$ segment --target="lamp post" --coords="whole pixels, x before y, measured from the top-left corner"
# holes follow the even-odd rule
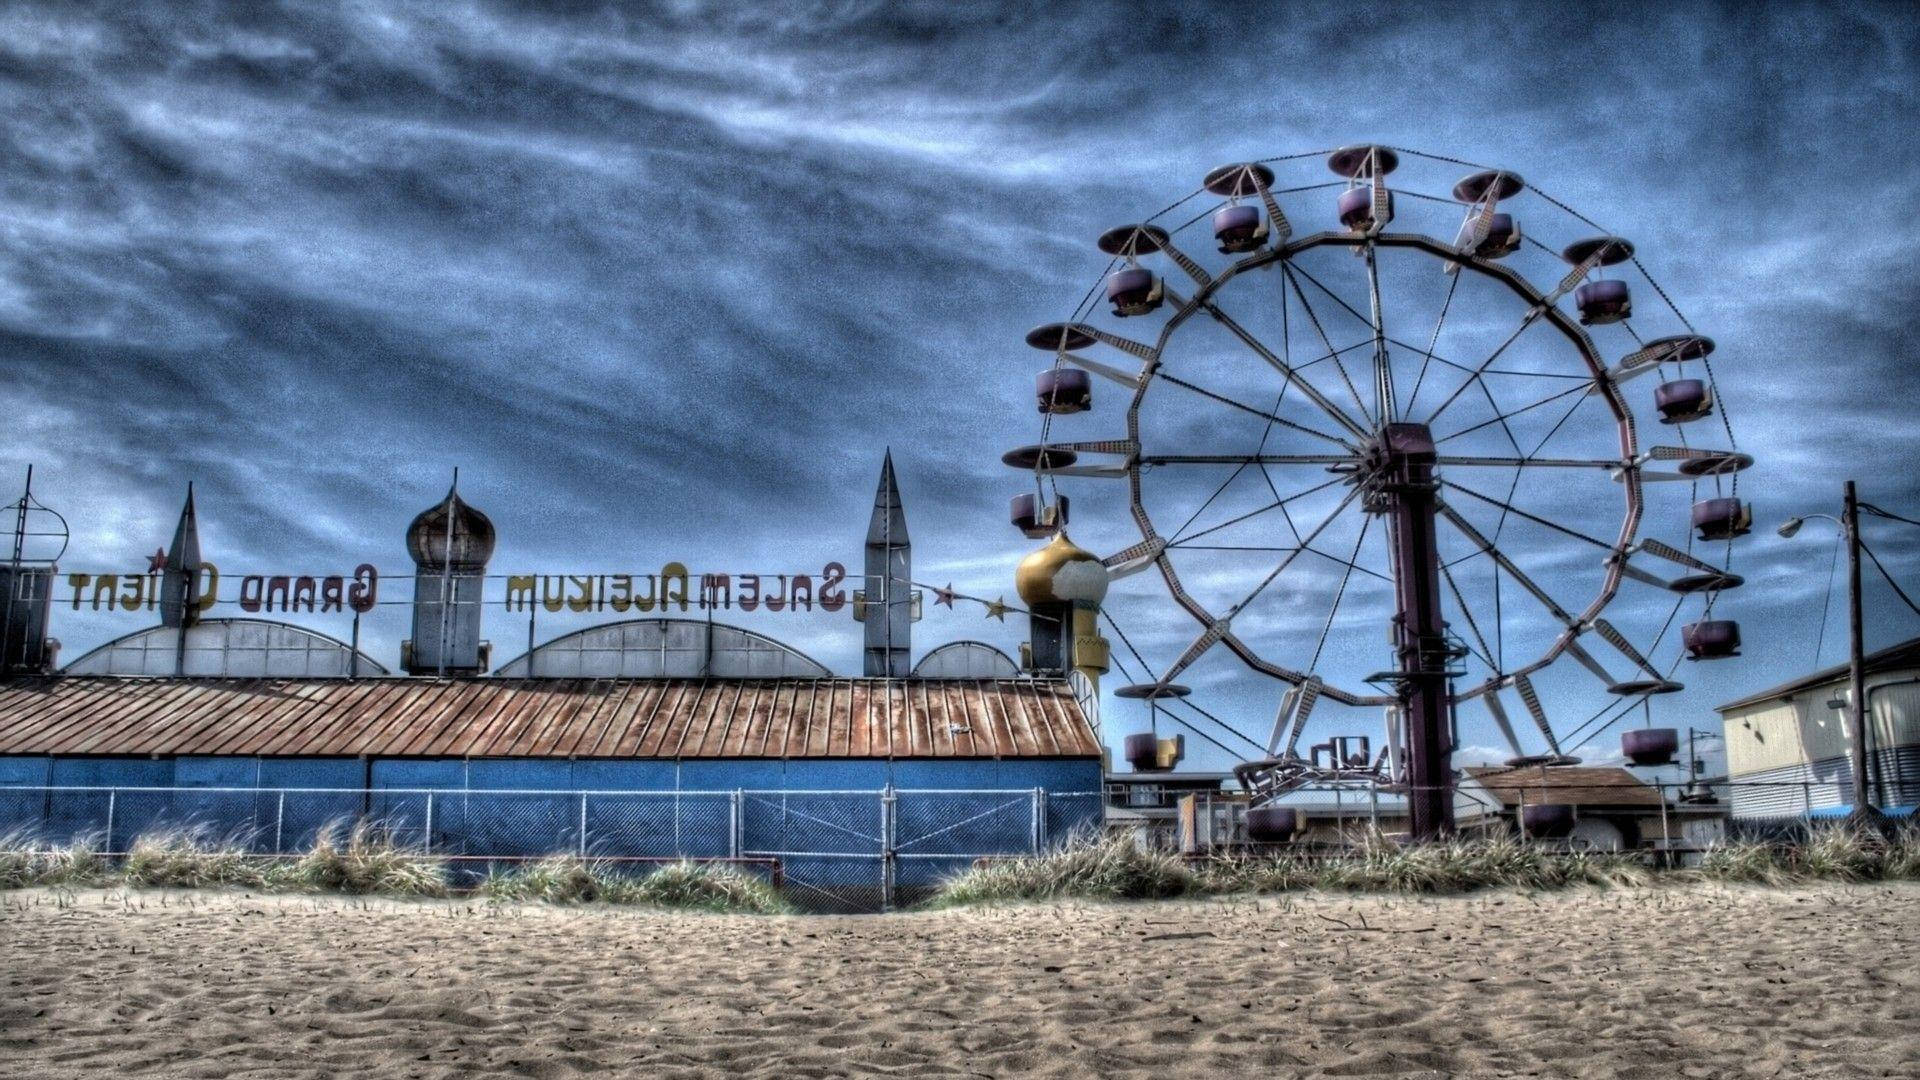
[[[1806,519],[1816,517],[1834,521],[1847,541],[1849,562],[1849,643],[1850,689],[1849,730],[1851,744],[1852,810],[1848,820],[1858,824],[1879,825],[1880,815],[1870,800],[1867,778],[1867,735],[1861,587],[1860,542],[1858,523],[1858,502],[1855,481],[1845,482],[1843,516],[1837,519],[1823,513],[1791,518],[1776,529],[1779,536],[1789,538],[1796,534]]]

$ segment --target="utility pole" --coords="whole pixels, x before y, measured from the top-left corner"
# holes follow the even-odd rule
[[[1852,479],[1845,482],[1843,526],[1848,546],[1849,569],[1850,691],[1850,729],[1852,776],[1852,821],[1877,824],[1878,810],[1870,802],[1867,774],[1868,752],[1868,728],[1865,686],[1863,630],[1863,609],[1861,591],[1861,545],[1856,484]]]

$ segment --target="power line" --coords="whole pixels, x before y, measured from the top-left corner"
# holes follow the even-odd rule
[[[1875,515],[1884,518],[1901,522],[1909,525],[1920,526],[1920,521],[1908,518],[1895,514],[1869,503],[1860,502],[1855,504],[1858,509]]]
[[[1861,540],[1858,545],[1865,551],[1876,568],[1899,597],[1916,615],[1920,615],[1920,608],[1894,580],[1873,551]]]

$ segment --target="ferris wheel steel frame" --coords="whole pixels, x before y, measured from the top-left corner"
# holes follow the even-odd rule
[[[1230,250],[1251,251],[1214,274],[1178,248],[1167,230],[1149,223],[1112,229],[1101,238],[1100,249],[1133,267],[1141,254],[1161,254],[1193,283],[1187,297],[1158,277],[1152,297],[1172,309],[1151,344],[1079,321],[1036,327],[1027,340],[1067,364],[1132,390],[1125,439],[1052,442],[1047,436],[1020,461],[1040,477],[1076,476],[1124,479],[1140,541],[1104,560],[1117,577],[1156,566],[1174,599],[1203,629],[1156,682],[1163,687],[1215,645],[1224,645],[1250,668],[1292,685],[1268,749],[1273,752],[1297,695],[1289,758],[1314,699],[1397,709],[1404,724],[1407,792],[1414,836],[1433,837],[1452,829],[1452,733],[1454,704],[1484,696],[1497,726],[1517,748],[1498,691],[1515,687],[1554,753],[1535,761],[1566,762],[1528,678],[1568,654],[1620,696],[1680,690],[1601,615],[1628,576],[1685,595],[1737,586],[1737,576],[1656,540],[1636,544],[1645,511],[1643,484],[1650,480],[1694,480],[1737,473],[1752,462],[1739,452],[1664,446],[1642,451],[1635,419],[1619,384],[1668,362],[1705,358],[1713,343],[1692,333],[1647,341],[1610,369],[1588,331],[1557,303],[1599,267],[1632,259],[1632,244],[1608,234],[1575,243],[1563,257],[1573,265],[1549,292],[1497,260],[1520,246],[1516,227],[1511,247],[1489,258],[1479,253],[1496,201],[1524,189],[1519,177],[1496,170],[1477,174],[1455,188],[1470,215],[1453,245],[1423,233],[1384,231],[1393,211],[1382,178],[1397,162],[1388,147],[1358,147],[1337,152],[1331,165],[1350,179],[1349,193],[1370,186],[1373,215],[1366,226],[1295,237],[1271,189],[1272,172],[1260,163],[1223,167],[1210,173],[1202,189],[1237,201],[1257,196],[1269,215],[1258,236],[1275,229],[1272,242]],[[1202,508],[1169,538],[1161,534],[1146,509],[1141,479],[1145,468],[1185,465],[1327,465],[1356,485],[1316,527],[1296,537],[1283,559],[1246,597],[1218,616],[1186,590],[1170,556]],[[1312,547],[1319,534],[1364,494],[1366,513],[1386,519],[1395,597],[1394,668],[1366,680],[1392,684],[1393,693],[1357,693],[1261,655],[1233,632],[1230,622],[1305,551],[1378,577],[1382,575]],[[1435,257],[1450,275],[1469,270],[1505,288],[1527,308],[1518,326],[1477,367],[1469,368],[1386,335],[1377,255],[1392,248]],[[1482,553],[1544,607],[1561,628],[1541,656],[1513,668],[1489,659],[1490,677],[1457,691],[1453,665],[1472,650],[1449,635],[1442,613],[1443,587],[1452,591],[1476,637],[1484,639],[1450,568]],[[1327,453],[1143,454],[1140,414],[1156,378],[1303,435],[1331,444]],[[1591,468],[1620,483],[1625,515],[1610,543],[1435,474],[1438,467]],[[1580,611],[1571,613],[1441,495],[1444,488],[1493,506],[1605,551],[1599,590]],[[1269,412],[1162,370],[1164,353],[1180,327],[1204,314],[1282,377],[1280,398]],[[1222,289],[1245,272],[1280,266],[1327,351],[1295,366],[1228,315],[1217,299]],[[1578,351],[1586,377],[1536,372],[1497,373],[1576,379],[1574,386],[1505,412],[1483,380],[1500,356],[1531,327],[1544,321]],[[1541,457],[1559,424],[1527,453],[1506,422],[1512,417],[1576,395],[1562,425],[1587,396],[1601,397],[1617,433],[1618,458]],[[1329,246],[1365,255],[1371,316],[1365,315],[1292,261],[1302,253]],[[1337,348],[1300,288],[1301,276],[1371,328],[1371,340]],[[1431,425],[1476,383],[1487,396],[1494,418],[1435,438]],[[1411,419],[1429,365],[1436,359],[1467,376],[1422,422]],[[1441,443],[1500,422],[1516,456],[1444,454]],[[1426,357],[1404,416],[1397,401],[1388,343]],[[1358,418],[1299,372],[1334,358]],[[1617,682],[1578,639],[1588,632],[1602,638],[1636,669],[1637,677]],[[1373,348],[1374,410],[1369,410],[1339,355]],[[1288,390],[1297,388],[1339,431],[1278,416]],[[1628,564],[1639,553],[1677,563],[1692,572],[1670,582]],[[1189,537],[1189,541],[1340,483],[1337,476],[1248,513]],[[1443,563],[1438,538],[1443,520],[1473,551]],[[1100,344],[1137,359],[1136,371],[1080,353]],[[1459,280],[1456,276],[1433,332],[1436,343]],[[1079,464],[1080,454],[1118,456],[1118,463]],[[1675,473],[1648,473],[1653,461],[1679,463]],[[1482,180],[1470,200],[1459,193]],[[1397,742],[1390,711],[1389,750]],[[1354,150],[1371,156],[1342,162]],[[1363,524],[1354,559],[1367,539]]]

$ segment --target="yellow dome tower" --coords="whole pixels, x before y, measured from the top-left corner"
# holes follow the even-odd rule
[[[1035,671],[1079,672],[1087,680],[1096,699],[1099,677],[1110,668],[1110,645],[1099,632],[1099,612],[1110,582],[1110,574],[1098,557],[1074,544],[1062,529],[1048,544],[1024,557],[1016,571],[1016,590],[1030,612],[1030,641],[1022,650],[1026,668]]]

